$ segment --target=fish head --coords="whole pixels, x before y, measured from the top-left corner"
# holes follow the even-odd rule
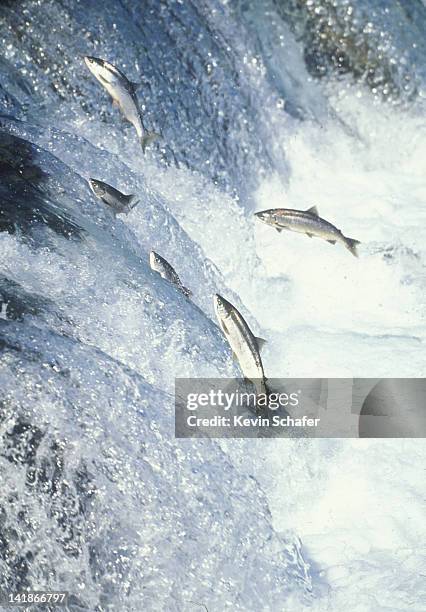
[[[109,68],[109,64],[104,60],[91,56],[85,56],[84,60],[88,68],[97,79],[103,83],[107,83],[111,82],[112,78],[111,70]]]
[[[162,258],[156,252],[152,251],[151,250],[149,258],[150,262],[150,265],[153,270],[158,271],[161,267]]]
[[[102,198],[106,193],[105,184],[101,181],[91,178],[88,180],[90,187],[95,195],[99,198]]]
[[[273,225],[275,221],[275,216],[274,211],[275,210],[271,209],[270,210],[266,210],[255,213],[255,216],[261,221],[267,224],[272,225]]]
[[[86,65],[93,74],[97,75],[103,68],[103,60],[100,59],[92,56],[85,56],[84,59]]]
[[[217,316],[221,321],[229,317],[234,309],[231,303],[217,293],[214,297],[214,305]]]

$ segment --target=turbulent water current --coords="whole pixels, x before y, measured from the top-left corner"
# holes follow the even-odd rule
[[[174,437],[174,377],[232,377],[240,373],[214,315],[213,294],[221,293],[241,310],[255,333],[267,340],[262,359],[268,377],[426,377],[426,7],[420,0],[5,0],[0,11],[0,591],[67,590],[69,611],[145,611],[402,612],[426,610],[424,530],[424,443],[420,440],[179,440]],[[147,128],[162,134],[143,154],[133,126],[125,120],[83,62],[86,55],[108,59],[133,81]],[[255,211],[281,207],[306,209],[313,205],[346,234],[361,241],[358,260],[340,245],[288,232],[279,233],[254,218]],[[115,216],[88,187],[91,176],[141,200],[128,214]],[[151,249],[170,261],[192,293],[190,300],[149,267]]]

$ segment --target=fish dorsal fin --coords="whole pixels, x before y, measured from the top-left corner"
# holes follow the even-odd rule
[[[316,206],[313,206],[305,211],[305,212],[315,216],[319,216],[319,214],[318,210]]]
[[[265,339],[258,337],[256,337],[256,340],[259,352],[261,351],[264,346],[267,342]]]

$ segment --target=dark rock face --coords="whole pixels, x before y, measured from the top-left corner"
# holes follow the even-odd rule
[[[303,43],[306,65],[313,76],[320,77],[334,73],[340,75],[350,74],[356,79],[367,83],[374,93],[391,100],[410,98],[416,94],[422,79],[418,77],[423,71],[425,46],[418,41],[423,39],[426,20],[426,7],[418,0],[409,0],[402,2],[380,2],[370,3],[365,1],[353,2],[349,0],[274,0],[279,12],[289,23]]]
[[[140,82],[137,93],[144,112],[148,128],[161,132],[163,138],[158,144],[166,163],[183,164],[229,186],[248,174],[248,170],[255,159],[267,161],[267,154],[256,132],[256,111],[246,90],[241,87],[241,62],[230,41],[224,38],[217,26],[221,19],[228,19],[236,33],[240,30],[238,23],[232,24],[232,12],[215,1],[200,1],[150,0],[136,3],[131,0],[108,0],[101,4],[56,0],[37,4],[27,0],[18,4],[9,3],[0,5],[0,21],[4,35],[4,44],[13,47],[26,78],[21,78],[21,88],[14,86],[24,100],[24,91],[35,86],[40,104],[54,93],[58,101],[71,101],[88,113],[99,112],[99,105],[94,104],[92,92],[98,87],[84,65],[83,56],[89,53],[110,60],[125,71],[130,79]],[[105,100],[108,106],[103,115],[106,123],[119,121],[105,92]],[[236,148],[236,141],[245,141],[244,154]],[[10,106],[15,102],[10,98],[4,99],[3,107]],[[133,64],[125,63],[130,55],[133,59]]]

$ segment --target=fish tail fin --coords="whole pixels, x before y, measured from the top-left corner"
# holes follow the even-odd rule
[[[140,200],[136,195],[130,195],[128,198],[128,212],[129,212],[139,204]]]
[[[361,242],[357,240],[351,238],[345,237],[345,245],[348,250],[356,257],[358,257],[357,246],[362,243]]]
[[[269,407],[270,399],[271,395],[276,395],[276,391],[274,390],[269,382],[269,379],[265,377],[264,382],[265,391],[267,398],[268,403],[268,407]]]
[[[260,378],[252,381],[253,382],[256,389],[257,396],[258,395],[262,395],[268,397],[269,397],[270,391],[269,387],[267,384],[268,379],[265,376],[264,378]]]
[[[153,132],[145,132],[143,136],[142,136],[140,140],[143,153],[145,153],[147,146],[151,144],[154,141],[162,137],[161,136],[161,135],[157,133]]]
[[[265,377],[257,381],[256,389],[257,393],[258,402],[256,404],[256,411],[258,415],[265,416],[271,414],[270,405],[270,397],[274,392],[268,383],[268,379]]]

